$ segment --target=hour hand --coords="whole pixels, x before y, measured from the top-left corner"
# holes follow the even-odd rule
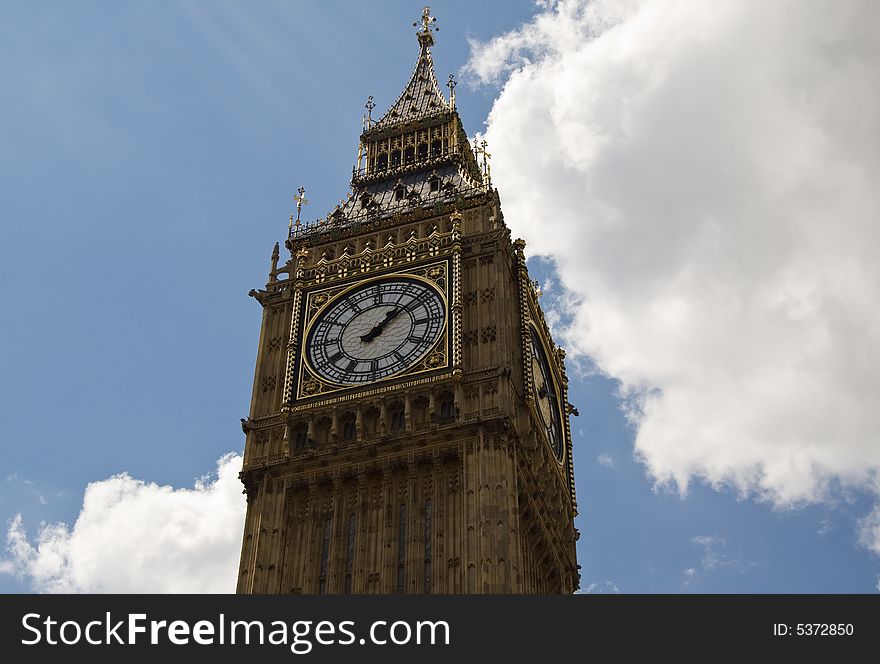
[[[385,314],[385,318],[378,323],[366,334],[360,337],[361,341],[368,342],[372,340],[379,335],[387,324],[400,313],[401,309],[400,308],[396,308],[389,311]]]

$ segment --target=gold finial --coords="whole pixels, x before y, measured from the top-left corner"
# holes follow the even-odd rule
[[[455,88],[457,85],[457,81],[455,81],[454,74],[449,74],[448,79],[446,84],[450,91],[450,106],[451,110],[455,110]]]
[[[365,107],[367,110],[367,114],[364,128],[369,129],[372,123],[371,114],[372,110],[375,108],[375,104],[373,101],[373,96],[369,94]]]
[[[431,24],[436,22],[436,18],[430,15],[430,7],[425,5],[420,21],[423,29],[417,33],[418,40],[420,45],[423,49],[427,49],[435,43],[431,32]],[[413,23],[414,28],[419,26],[419,21]],[[434,31],[439,31],[439,28],[434,27]]]
[[[302,206],[309,203],[305,196],[305,189],[301,186],[297,191],[298,195],[293,196],[293,200],[296,201],[296,217],[295,221],[292,213],[290,214],[289,233],[290,234],[294,227],[299,228],[301,222],[300,219]]]
[[[491,174],[489,160],[492,155],[486,149],[488,143],[484,138],[482,141],[475,139],[474,154],[479,166],[479,157],[482,157],[482,174],[487,185],[491,185]]]

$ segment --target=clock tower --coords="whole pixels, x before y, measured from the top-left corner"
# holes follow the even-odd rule
[[[485,143],[471,146],[455,108],[455,83],[450,76],[448,98],[440,91],[432,60],[434,20],[425,8],[417,34],[420,52],[408,84],[381,120],[372,118],[372,97],[368,103],[349,196],[324,218],[307,224],[292,221],[286,245],[291,258],[282,265],[276,243],[266,287],[249,293],[262,305],[262,323],[249,417],[241,423],[247,437],[241,479],[248,499],[237,588],[239,593],[573,593],[579,584],[573,519],[576,515],[564,352],[553,343],[539,303],[539,291],[528,275],[523,240],[513,240],[503,218],[498,191],[492,187]]]

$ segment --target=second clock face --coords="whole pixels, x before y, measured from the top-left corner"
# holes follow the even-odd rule
[[[557,458],[562,461],[564,452],[564,438],[563,427],[560,412],[560,402],[555,384],[548,361],[536,332],[532,329],[531,338],[532,360],[532,372],[535,395],[536,406],[550,444]]]
[[[420,360],[436,343],[445,327],[446,307],[440,292],[428,283],[414,278],[397,277],[367,283],[346,292],[330,302],[313,322],[306,338],[306,354],[310,365],[319,376],[337,384],[360,385],[390,377],[409,368]]]

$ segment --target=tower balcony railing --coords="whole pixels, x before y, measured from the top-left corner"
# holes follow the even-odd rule
[[[362,182],[366,180],[373,181],[439,166],[456,161],[460,161],[469,149],[464,149],[461,144],[450,147],[446,146],[438,150],[427,150],[426,154],[420,155],[415,147],[411,156],[405,155],[405,149],[396,150],[399,160],[392,159],[396,152],[384,152],[376,157],[376,163],[352,167],[353,184]],[[383,163],[377,163],[381,156],[387,157]]]

